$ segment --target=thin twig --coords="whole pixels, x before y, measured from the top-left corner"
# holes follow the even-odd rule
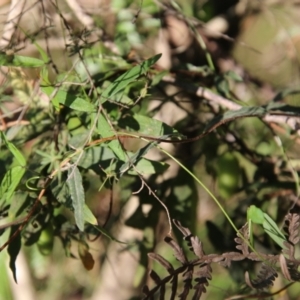
[[[169,230],[168,235],[171,236],[172,234],[172,223],[169,211],[167,207],[164,202],[160,199],[159,198],[156,194],[146,182],[142,175],[138,172],[138,174],[143,184],[144,187],[145,185],[148,189],[150,194],[156,198],[158,202],[162,205],[166,212],[168,220],[169,226]]]
[[[234,111],[242,108],[243,106],[217,94],[206,88],[202,87],[195,88],[195,87],[179,83],[175,78],[169,76],[163,77],[163,81],[171,83],[180,87],[184,89],[189,92],[195,93],[198,97],[201,97],[211,102],[227,108]],[[300,122],[300,116],[273,115],[268,113],[261,118],[266,122],[269,123],[275,122],[274,123],[286,124],[292,129],[296,131],[299,136],[300,134],[299,126]]]
[[[13,36],[15,32],[23,13],[24,7],[26,3],[26,0],[12,0],[11,3],[9,11],[7,17],[6,23],[3,30],[3,34],[1,39],[0,40],[0,49],[2,49],[7,48],[10,44]]]
[[[80,5],[76,0],[66,0],[67,3],[69,7],[73,12],[77,18],[86,28],[90,30],[94,28],[94,22],[92,18],[86,14]]]

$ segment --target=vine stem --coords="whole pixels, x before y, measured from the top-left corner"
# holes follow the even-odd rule
[[[171,154],[160,146],[156,145],[157,149],[158,149],[163,153],[173,160],[175,162],[193,178],[207,193],[214,201],[217,205],[228,221],[237,234],[248,246],[265,264],[269,265],[269,264],[254,248],[251,244],[243,235],[238,229],[235,225],[230,217],[225,210],[221,204],[211,191],[203,184],[201,180],[186,167],[178,160]],[[150,143],[151,139],[150,140],[144,137],[138,135],[128,134],[128,136],[134,138],[138,138],[144,141]]]
[[[210,190],[204,185],[200,179],[187,168],[178,160],[171,154],[161,147],[159,146],[156,147],[161,151],[161,152],[165,154],[169,157],[174,161],[191,176],[207,193],[214,201],[217,205],[221,211],[227,219],[228,220],[230,224],[237,233],[240,234],[239,230],[237,228],[229,216],[226,212],[221,204]]]

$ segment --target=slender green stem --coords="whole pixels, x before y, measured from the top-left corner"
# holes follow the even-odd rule
[[[202,182],[202,181],[187,168],[179,161],[173,156],[168,152],[162,148],[158,146],[157,146],[161,152],[162,152],[168,156],[174,161],[182,168],[199,184],[208,194],[214,201],[220,209],[231,225],[236,232],[239,233],[239,231],[229,216],[226,212],[221,204],[213,194]]]

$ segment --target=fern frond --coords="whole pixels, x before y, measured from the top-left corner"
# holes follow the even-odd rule
[[[237,244],[236,248],[242,252],[245,256],[249,254],[249,248],[248,243],[245,242],[249,240],[249,230],[248,223],[247,223],[239,230],[240,232],[234,240]],[[243,236],[244,238],[244,239],[240,237]]]
[[[174,269],[171,263],[169,262],[160,255],[158,254],[152,253],[148,253],[148,257],[156,261],[165,268],[168,272],[168,273],[172,273],[174,270]]]
[[[169,246],[171,246],[174,252],[174,255],[178,261],[180,261],[183,265],[187,263],[188,260],[187,259],[183,250],[172,238],[167,236],[164,240]]]
[[[190,250],[199,258],[201,259],[203,257],[204,253],[203,247],[201,242],[197,236],[193,236],[191,232],[188,228],[183,227],[179,221],[175,220],[173,220],[174,223],[177,228],[181,231],[184,236],[184,238],[187,242]]]
[[[300,263],[299,261],[295,261],[288,260],[281,254],[279,258],[279,262],[282,273],[285,278],[290,281],[300,281],[300,273],[298,270]]]
[[[194,288],[196,291],[194,295],[193,299],[200,299],[200,297],[202,294],[206,292],[206,288],[209,284],[209,280],[213,279],[212,278],[212,274],[211,276],[212,269],[210,264],[204,264],[206,265],[202,265],[198,271],[196,273],[196,277],[195,279],[196,283],[194,287]],[[196,298],[196,296],[199,297],[199,298]]]
[[[178,286],[178,276],[174,276],[171,281],[172,285],[171,290],[172,294],[171,292],[170,300],[174,300],[175,299]]]
[[[256,289],[261,290],[269,287],[273,285],[275,280],[278,275],[274,268],[270,266],[263,263],[260,271],[257,277],[257,279],[253,280],[251,280],[248,272],[245,273],[245,280],[247,285],[253,289]]]
[[[180,300],[184,300],[188,298],[187,297],[189,293],[191,288],[192,288],[193,270],[193,266],[189,266],[185,272],[184,272],[183,276],[184,280],[183,279],[184,284],[183,291],[180,293],[179,298]]]
[[[232,261],[240,261],[245,259],[245,255],[242,254],[238,252],[227,252],[222,255],[223,260],[220,260],[220,264],[225,267],[230,267]]]

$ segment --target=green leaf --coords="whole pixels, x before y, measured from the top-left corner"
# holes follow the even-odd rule
[[[271,238],[273,240],[282,248],[284,248],[284,244],[283,244],[286,239],[282,232],[280,230],[277,225],[269,215],[265,213],[260,209],[253,205],[251,205],[249,209],[248,207],[247,214],[247,218],[250,225],[252,223],[251,222],[262,225],[264,229],[264,230]],[[249,226],[249,227],[251,231],[251,227]]]
[[[92,103],[88,102],[82,98],[78,97],[70,92],[67,92],[59,89],[52,100],[55,107],[57,102],[72,109],[77,111],[86,112],[95,112],[96,110],[95,106]],[[55,91],[54,87],[42,87],[42,91],[48,95],[49,96]]]
[[[103,114],[100,114],[97,124],[97,130],[98,132],[103,138],[112,136],[115,134],[114,133],[111,127]],[[124,161],[126,160],[126,156],[123,149],[118,140],[112,140],[112,141],[108,143],[109,148],[114,152],[117,158],[123,161]]]
[[[158,120],[145,116],[137,114],[134,114],[127,116],[119,121],[118,124],[120,127],[126,129],[126,130],[136,132],[140,134],[151,136],[160,136],[162,135],[178,133],[179,132],[175,129]]]
[[[133,175],[137,175],[137,170],[140,174],[144,175],[159,174],[164,172],[169,166],[167,163],[155,161],[150,160],[145,158],[141,158],[137,163],[136,162],[135,169],[130,169],[128,172],[128,174]]]
[[[64,172],[63,172],[60,177],[61,178],[55,177],[51,182],[50,187],[53,194],[57,201],[61,203],[73,211],[72,200],[70,195],[69,186],[68,188],[67,174]]]
[[[284,235],[273,220],[268,214],[264,213],[264,218],[263,227],[266,233],[283,249],[285,248],[284,245],[284,241],[285,243],[286,239]]]
[[[153,76],[151,86],[154,86],[158,84],[163,78],[165,76],[170,73],[168,72],[170,71],[165,70],[163,71],[162,71],[154,75],[154,78]]]
[[[2,52],[1,54],[0,52],[0,66],[11,66],[18,67],[31,68],[40,67],[44,65],[44,61],[41,60],[36,58],[17,55],[12,54],[10,55]]]
[[[15,282],[17,283],[16,268],[16,267],[15,263],[18,255],[21,248],[21,238],[20,234],[17,234],[8,245],[7,251],[10,257],[9,266],[12,272]],[[20,227],[16,225],[11,228],[10,237],[12,237],[19,228]]]
[[[84,217],[84,221],[94,225],[98,225],[97,219],[96,218],[92,212],[86,204],[84,204],[83,211]]]
[[[227,98],[230,98],[230,88],[229,83],[226,77],[219,75],[214,78],[214,84],[218,92],[219,93]]]
[[[7,172],[2,180],[0,188],[0,199],[5,201],[9,203],[13,195],[13,194],[21,180],[25,172],[25,168],[21,166],[16,166],[11,169],[7,171]]]
[[[20,151],[14,146],[14,144],[7,140],[7,139],[3,132],[0,132],[1,140],[3,140],[5,144],[9,150],[13,155],[21,166],[25,166],[26,165],[26,161],[24,157]]]
[[[224,76],[233,80],[237,82],[243,82],[243,78],[239,75],[236,73],[232,71],[229,71],[225,73]]]
[[[52,225],[50,223],[46,225],[46,226],[41,232],[41,233],[37,242],[37,246],[39,250],[42,255],[47,256],[51,254],[53,249],[54,241],[54,231]]]
[[[43,49],[36,41],[32,40],[33,45],[34,44],[41,56],[43,61],[44,61],[45,64],[49,62],[50,60],[47,54]]]
[[[78,206],[79,206],[78,212],[79,218],[83,218],[84,221],[94,225],[98,224],[97,220],[89,208],[84,202],[84,193],[82,185],[82,180],[80,174],[77,177],[77,179],[81,184],[81,187],[79,184],[79,190],[78,194],[81,195],[81,199],[77,197],[77,195],[73,196],[73,193],[77,193],[73,190],[72,191],[71,186],[73,189],[73,185],[72,181],[70,187],[70,179],[67,181],[63,175],[62,181],[68,183],[66,184],[62,183],[57,180],[57,178],[52,181],[51,185],[51,189],[53,194],[59,202],[65,205],[69,209],[75,213],[75,205],[77,208],[77,201],[79,202]],[[74,177],[73,181],[77,180],[75,178]],[[74,207],[74,201],[76,202]],[[75,176],[75,171],[74,174]],[[83,215],[82,213],[83,210]]]
[[[97,165],[98,166],[100,161],[102,162],[106,160],[110,160],[114,158],[115,158],[115,156],[111,149],[105,145],[105,146],[99,145],[101,146],[96,146],[92,148],[85,149],[83,153],[81,156],[80,160],[77,165],[85,169],[88,169],[95,165]],[[72,159],[73,162],[76,162],[78,160],[78,156],[74,156]],[[73,145],[72,143],[69,144]]]
[[[253,223],[258,224],[263,224],[265,220],[264,213],[263,211],[254,205],[252,205],[248,208],[247,213],[247,218],[248,222],[250,219]]]
[[[81,175],[77,167],[72,167],[68,169],[68,178],[67,182],[69,189],[72,201],[72,205],[74,209],[74,213],[76,225],[77,225],[80,231],[84,231],[84,210],[85,198]]]
[[[252,223],[259,224],[261,224],[262,225],[265,219],[264,218],[264,214],[262,210],[257,207],[253,205],[251,205],[247,210],[247,219],[248,223],[249,231],[250,244],[253,246],[254,245],[253,240],[253,232]]]
[[[10,221],[13,221],[14,220],[16,216],[25,216],[27,213],[25,209],[24,211],[24,207],[32,200],[28,194],[23,191],[19,190],[21,191],[15,192],[14,196],[11,201],[8,213],[8,217]]]
[[[162,54],[157,54],[140,64],[134,67],[126,72],[120,76],[112,83],[106,88],[102,94],[101,104],[102,103],[103,103],[109,98],[121,91],[125,89],[129,83],[133,82],[135,80],[140,76],[146,73],[150,68],[153,65],[159,60]]]
[[[121,166],[119,171],[121,175],[132,167],[132,165],[136,164],[150,149],[157,145],[157,142],[152,142],[143,147],[140,149],[130,157],[129,161],[128,161]]]
[[[14,300],[15,298],[14,296],[13,298],[11,287],[11,281],[8,272],[6,271],[7,265],[7,259],[6,254],[5,256],[3,251],[0,256],[0,270],[4,270],[0,273],[0,283],[1,281],[0,290],[0,299],[10,300]]]
[[[121,103],[125,105],[128,105],[129,106],[134,104],[134,101],[125,94],[127,93],[120,93],[122,92],[118,93],[110,97],[110,100],[115,102],[117,103]]]

